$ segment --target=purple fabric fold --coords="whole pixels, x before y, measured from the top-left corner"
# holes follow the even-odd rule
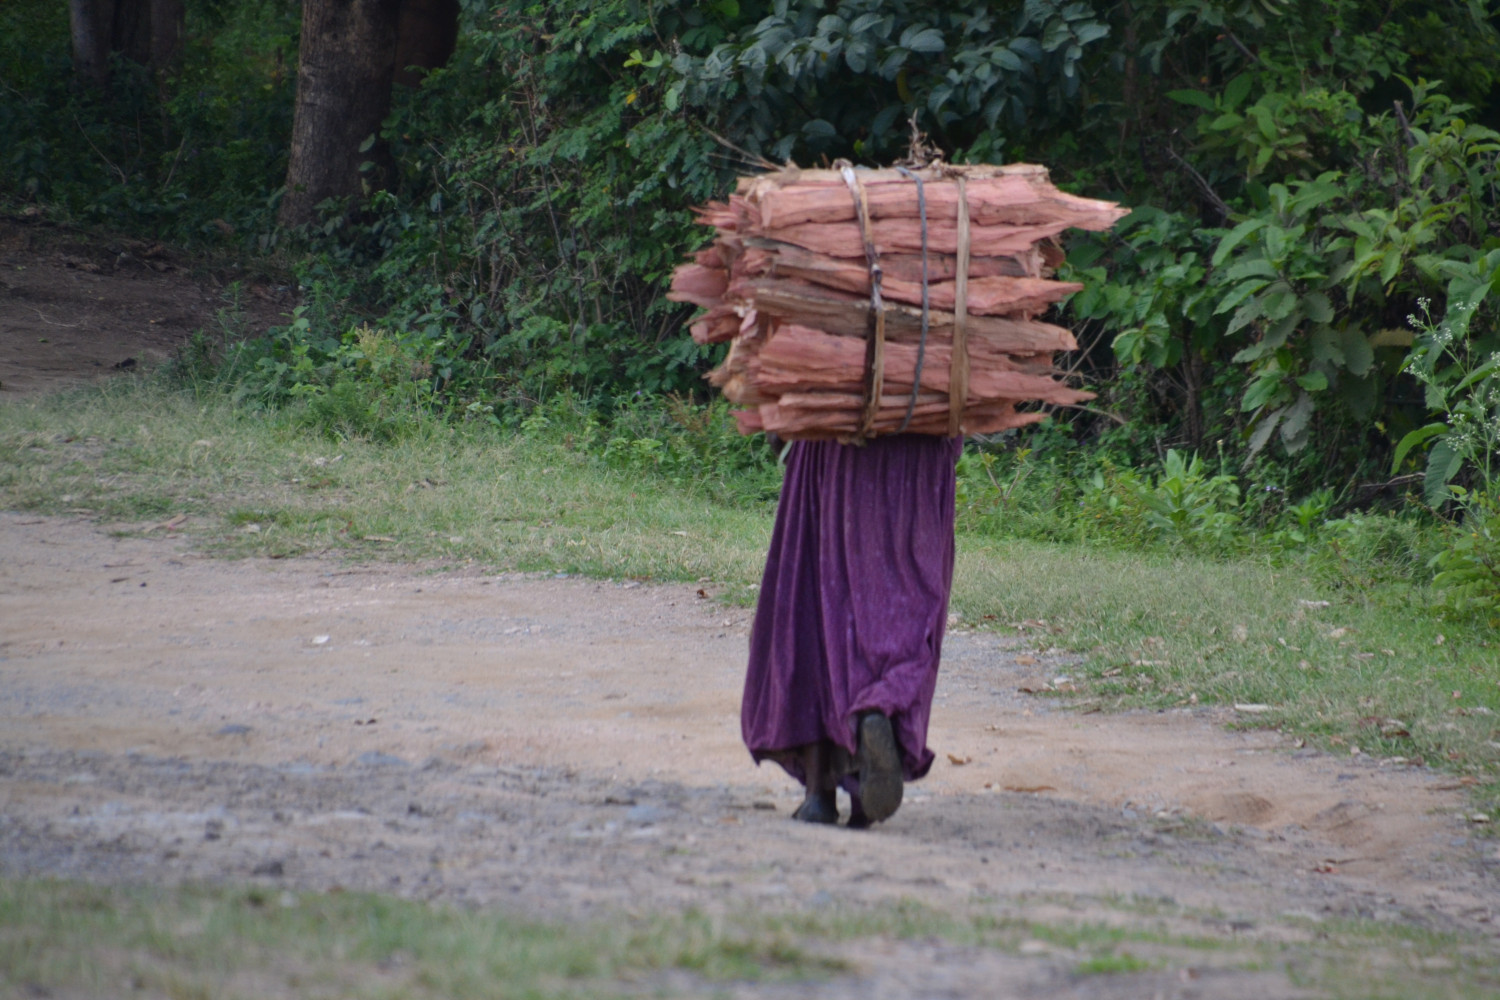
[[[791,447],[752,632],[742,711],[742,737],[756,760],[774,759],[801,782],[801,763],[783,752],[826,738],[853,755],[858,714],[875,709],[891,718],[899,742],[907,781],[926,775],[933,761],[926,738],[947,613],[954,558],[955,469],[963,439],[904,435],[876,439],[861,447],[825,442],[795,442]]]

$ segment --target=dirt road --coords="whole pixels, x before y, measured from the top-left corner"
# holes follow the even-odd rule
[[[568,919],[618,911],[859,908],[909,898],[944,910],[1118,922],[1132,901],[1147,901],[1185,934],[1288,935],[1289,915],[1313,922],[1348,915],[1494,935],[1500,856],[1462,820],[1462,793],[1443,776],[1296,749],[1277,733],[1228,731],[1212,712],[1082,716],[1018,691],[1068,671],[1065,660],[1027,654],[1019,638],[955,628],[947,645],[930,741],[940,760],[892,821],[865,833],[790,823],[797,788],[774,767],[754,767],[738,741],[737,707],[749,615],[698,597],[696,588],[303,561],[231,562],[195,557],[189,539],[123,526],[0,514],[0,874],[119,881],[252,881],[315,890],[341,886]],[[934,965],[929,945],[894,944],[856,959],[860,973],[796,991],[796,996],[909,996],[919,969],[922,995],[983,996],[1001,971],[1018,996],[1111,996],[1113,988],[1073,981],[1067,956],[976,951]],[[1208,971],[1189,986],[1163,978],[1160,996],[1299,996],[1279,972]],[[1119,996],[1152,995],[1137,978]],[[774,995],[777,987],[744,986],[745,995]]]

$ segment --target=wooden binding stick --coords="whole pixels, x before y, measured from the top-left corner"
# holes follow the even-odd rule
[[[864,251],[871,277],[870,309],[865,371],[864,406],[853,443],[863,443],[873,432],[880,412],[884,375],[885,307],[881,295],[882,271],[872,234],[866,193],[851,163],[842,159],[836,165],[853,199]]]
[[[967,343],[967,291],[970,249],[970,225],[965,177],[961,172],[957,177],[957,259],[955,269],[955,295],[952,337],[952,358],[950,370],[948,436],[952,437],[960,435],[964,407],[968,393],[969,371],[969,353]]]
[[[920,386],[922,372],[930,329],[930,288],[928,258],[928,226],[924,182],[921,178],[906,167],[898,167],[898,173],[916,183],[918,207],[921,229],[921,258],[922,268],[920,284],[920,297],[921,313],[920,326],[921,332],[915,367],[914,385]],[[903,434],[909,429],[915,410],[917,393],[913,392],[905,415],[895,434]]]

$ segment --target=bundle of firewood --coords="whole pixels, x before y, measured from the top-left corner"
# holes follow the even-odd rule
[[[1071,331],[1033,318],[1082,286],[1049,279],[1063,257],[1053,238],[1069,227],[1104,231],[1127,212],[1114,204],[1067,195],[1050,184],[1045,168],[1032,165],[858,169],[841,164],[830,170],[787,169],[742,179],[735,194],[699,209],[700,221],[716,229],[716,239],[675,272],[669,298],[707,309],[690,328],[698,343],[731,341],[728,357],[709,377],[741,409],[736,415],[742,432],[771,431],[785,438],[832,438],[851,440],[902,432],[948,435],[991,432],[1036,422],[1044,413],[1017,409],[1025,403],[1075,404],[1091,397],[1053,376],[1053,353],[1077,349]]]

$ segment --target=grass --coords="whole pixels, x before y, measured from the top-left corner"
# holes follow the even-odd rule
[[[1334,590],[1309,573],[1243,560],[1223,562],[1194,557],[965,537],[955,585],[955,607],[970,621],[1022,626],[1039,641],[1084,652],[1084,663],[1069,672],[1080,695],[1106,707],[1166,707],[1207,704],[1264,706],[1264,710],[1240,715],[1245,725],[1280,726],[1342,752],[1442,766],[1473,777],[1483,785],[1494,781],[1499,753],[1496,712],[1500,712],[1500,653],[1493,630],[1442,619],[1422,609],[1422,589],[1406,583],[1369,591]]]
[[[764,511],[712,503],[648,477],[612,472],[566,444],[565,435],[507,435],[484,423],[454,427],[431,420],[393,443],[331,439],[281,416],[236,408],[217,397],[205,400],[123,383],[98,391],[0,407],[0,505],[49,513],[81,512],[131,531],[186,513],[183,529],[220,554],[280,557],[333,553],[347,557],[470,562],[506,568],[619,577],[753,581],[770,532]]]
[[[621,995],[620,984],[679,969],[707,981],[823,978],[841,967],[834,960],[808,955],[772,926],[747,929],[695,913],[637,921],[556,926],[492,913],[464,912],[379,895],[294,893],[261,889],[98,887],[65,882],[0,880],[0,993],[43,996],[62,991],[101,996],[133,993],[174,997],[260,997],[264,996],[568,998]]]
[[[1206,970],[1283,971],[1293,983],[1325,996],[1355,1000],[1417,1000],[1421,998],[1487,998],[1495,995],[1500,979],[1489,942],[1477,935],[1463,935],[1374,920],[1311,920],[1290,915],[1247,934],[1227,927],[1220,914],[1198,912],[1182,906],[1128,898],[1089,899],[1090,920],[1068,915],[1086,901],[1068,897],[1010,900],[1010,913],[998,913],[980,906],[965,914],[944,913],[910,901],[865,911],[772,918],[772,925],[796,940],[812,938],[835,942],[875,938],[920,941],[936,938],[955,945],[995,949],[1013,954],[1044,954],[1070,962],[1073,975],[1127,977],[1135,973],[1168,972],[1189,980]],[[1142,984],[1141,996],[1156,992]]]
[[[88,391],[0,405],[0,507],[90,517],[129,534],[169,523],[205,549],[231,556],[326,555],[640,579],[709,581],[717,597],[739,603],[752,601],[769,535],[770,504],[714,500],[711,492],[645,472],[612,469],[561,424],[512,434],[483,423],[457,426],[421,420],[391,443],[332,438],[288,414],[267,414],[141,381],[118,380]],[[1441,617],[1428,587],[1297,563],[997,538],[990,529],[961,531],[952,609],[970,626],[1021,629],[1040,643],[1082,653],[1067,694],[1107,708],[1233,704],[1263,706],[1243,724],[1281,727],[1335,751],[1455,770],[1476,786],[1475,813],[1491,813],[1500,801],[1500,651],[1493,627]]]
[[[1183,910],[1139,912],[1126,901],[1089,900],[1090,920],[1067,916],[1079,900],[1026,900],[1009,916],[978,903],[967,913],[943,912],[912,902],[791,914],[743,910],[721,918],[693,912],[643,920],[575,923],[562,927],[490,912],[461,911],[374,894],[300,893],[255,887],[100,887],[60,881],[0,879],[0,991],[10,995],[135,995],[177,997],[337,996],[355,998],[547,998],[714,992],[716,984],[762,981],[804,983],[859,971],[861,948],[896,941],[947,944],[1041,958],[1081,976],[1129,977],[1141,973],[1190,978],[1211,970],[1272,972],[1326,996],[1358,998],[1492,997],[1500,981],[1480,939],[1363,921],[1312,923],[1291,917],[1257,935],[1205,930],[1212,917]],[[1025,914],[1030,908],[1048,911],[1046,920]]]

